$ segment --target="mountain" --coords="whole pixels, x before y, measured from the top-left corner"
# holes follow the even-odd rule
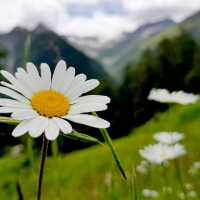
[[[63,36],[64,39],[70,44],[79,50],[83,52],[90,57],[95,58],[97,58],[99,53],[103,47],[103,46],[107,44],[108,41],[104,39],[96,37],[87,37],[83,38],[75,36]]]
[[[39,25],[31,34],[31,38],[30,57],[29,61],[34,63],[38,68],[41,62],[48,63],[52,70],[54,70],[56,64],[61,58],[67,62],[68,67],[71,66],[75,67],[77,74],[82,73],[86,74],[89,79],[93,78],[100,79],[105,79],[113,81],[113,80],[104,70],[101,64],[93,59],[90,58],[84,54],[73,47],[64,40],[59,36],[42,25]],[[9,72],[14,73],[18,67],[23,67],[24,63],[24,59],[25,51],[24,53],[26,39],[28,32],[27,30],[17,27],[9,33],[0,36],[0,43],[4,46],[8,53],[6,68]]]
[[[95,37],[88,37],[82,38],[74,36],[63,36],[64,39],[73,46],[78,49],[82,51],[87,55],[91,57],[96,58],[103,64],[108,65],[119,56],[121,56],[128,50],[131,45],[151,36],[165,29],[175,23],[171,20],[167,18],[166,20],[154,23],[149,23],[142,26],[137,29],[136,31],[128,33],[124,33],[118,37],[112,40]]]
[[[116,77],[120,74],[122,74],[122,72],[126,64],[139,61],[141,54],[146,50],[155,48],[162,39],[167,38],[173,38],[177,36],[183,31],[184,31],[189,34],[199,43],[200,43],[200,33],[199,35],[200,29],[200,12],[199,12],[186,19],[182,22],[177,24],[174,24],[163,31],[153,35],[150,37],[146,39],[142,40],[137,43],[131,43],[131,46],[127,52],[123,55],[117,58],[113,63],[109,65],[109,72]]]
[[[120,37],[115,40],[110,42],[104,48],[103,47],[99,53],[99,58],[103,58],[103,60],[107,60],[105,59],[110,58],[114,59],[121,55],[122,55],[129,49],[131,45],[138,43],[138,42],[158,33],[164,30],[168,27],[175,23],[172,20],[168,19],[166,19],[166,20],[154,23],[149,23],[142,26],[137,29],[136,31],[128,33],[123,33]]]

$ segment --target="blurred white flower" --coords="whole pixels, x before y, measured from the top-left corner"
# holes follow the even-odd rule
[[[141,165],[138,165],[136,168],[137,171],[142,174],[147,174],[148,170],[147,168]]]
[[[189,169],[188,173],[191,175],[193,175],[197,173],[197,171],[192,168],[190,169]]]
[[[171,144],[176,143],[183,139],[184,139],[185,135],[184,137],[184,134],[176,132],[157,132],[159,133],[155,133],[153,136],[154,139],[161,143],[167,144]]]
[[[196,196],[196,192],[194,191],[190,191],[192,192],[189,192],[188,196],[192,198],[195,198]]]
[[[199,169],[200,169],[200,162],[195,162],[193,165],[194,168]]]
[[[95,198],[95,199],[98,198],[99,194],[99,193],[98,189],[93,189],[91,195],[91,196]]]
[[[139,152],[141,156],[149,161],[149,162],[157,164],[160,164],[167,160],[171,160],[179,157],[186,154],[187,152],[184,146],[179,144],[180,143],[175,144],[174,146],[170,146],[166,144],[158,143],[159,144],[151,145],[144,147],[144,151],[143,149],[141,150],[140,148]]]
[[[147,189],[144,189],[142,192],[143,196],[147,197],[151,196],[151,190]]]
[[[145,160],[143,160],[142,162],[141,160],[141,165],[145,167],[148,167],[149,163]]]
[[[179,196],[181,199],[185,199],[185,195],[182,191],[180,194],[179,192]]]
[[[169,167],[170,165],[169,161],[167,160],[166,159],[163,163],[164,167]]]
[[[111,172],[107,172],[105,175],[105,184],[109,187],[111,187],[112,181],[112,173]]]
[[[200,168],[200,162],[194,162],[191,168],[189,169],[188,173],[191,175],[195,175],[198,171]]]
[[[157,191],[148,189],[144,189],[142,192],[143,196],[148,197],[158,198],[159,194]]]
[[[163,192],[168,193],[172,193],[172,188],[170,187],[163,187]]]
[[[183,91],[179,91],[177,92],[175,91],[171,93],[166,89],[159,89],[153,88],[150,92],[149,96],[148,97],[149,100],[154,100],[163,103],[174,103],[186,105],[187,104],[195,104],[199,98],[199,96],[191,93],[186,93]]]
[[[185,188],[189,190],[191,190],[193,188],[192,184],[188,183],[185,183]]]
[[[159,194],[157,191],[153,190],[150,192],[151,197],[156,198],[158,198]]]
[[[13,146],[10,150],[12,156],[15,157],[20,156],[21,152],[25,149],[24,145],[20,144],[18,145]]]

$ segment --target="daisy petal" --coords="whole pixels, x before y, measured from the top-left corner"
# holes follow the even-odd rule
[[[24,86],[25,87],[27,91],[29,91],[30,95],[30,99],[29,97],[30,100],[37,91],[31,83],[30,80],[27,80],[24,74],[18,73],[15,74],[15,75],[20,84]]]
[[[73,104],[78,103],[76,104],[83,103],[101,103],[105,104],[110,103],[110,98],[106,96],[100,95],[88,95],[86,96],[80,97],[72,101],[70,101],[70,104]]]
[[[98,117],[97,117],[90,115],[82,114],[76,115],[72,115],[68,114],[68,115],[61,117],[67,119],[74,122],[87,125],[92,127],[99,128],[108,128],[110,125],[111,124],[107,121]]]
[[[21,102],[19,101],[8,99],[2,98],[4,99],[0,99],[0,106],[5,106],[14,107],[23,108],[32,109],[32,106]]]
[[[66,72],[65,74],[64,81],[60,89],[59,90],[60,93],[64,94],[69,87],[72,82],[73,78],[74,80],[75,73],[75,69],[72,67],[70,67]]]
[[[18,73],[26,80],[22,80],[26,82],[27,83],[23,83],[23,86],[29,90],[33,91],[35,94],[37,91],[37,90],[33,84],[32,83],[30,79],[30,77],[28,73],[22,68],[17,68]]]
[[[19,91],[14,85],[7,83],[3,81],[1,81],[1,84],[9,88],[19,92]]]
[[[16,92],[14,92],[14,91],[4,87],[0,87],[0,93],[4,94],[20,101],[27,104],[30,104],[30,101],[26,98]]]
[[[56,122],[52,119],[48,119],[49,123],[48,121],[48,125],[46,129],[45,130],[45,134],[47,139],[49,140],[53,140],[57,138],[59,134],[59,127]]]
[[[19,112],[23,109],[22,108],[10,107],[9,107],[0,107],[0,113],[8,113]]]
[[[80,87],[76,90],[70,95],[68,97],[69,101],[75,100],[76,99],[84,93],[88,92],[93,89],[97,87],[99,85],[99,81],[97,80],[89,80],[87,81]]]
[[[16,87],[18,90],[18,91],[28,98],[31,98],[31,95],[29,91],[25,89],[13,75],[6,71],[2,70],[1,69],[1,74],[13,84],[15,88]]]
[[[21,120],[33,118],[38,117],[39,115],[35,110],[29,109],[20,109],[22,110],[18,112],[14,112],[11,116],[13,118],[17,120]]]
[[[58,118],[54,117],[53,119],[57,124],[63,133],[68,134],[66,133],[71,133],[72,132],[72,128],[70,124],[70,123],[65,120]]]
[[[44,85],[42,80],[40,76],[39,75],[38,71],[34,64],[33,64],[29,62],[30,63],[26,63],[28,64],[26,65],[29,76],[32,83],[37,90],[38,91],[44,90]]]
[[[65,75],[66,69],[66,65],[65,61],[61,60],[62,61],[59,61],[54,71],[54,73],[52,78],[52,82],[51,89],[55,91],[58,91],[63,83],[63,82]]]
[[[36,118],[31,125],[29,132],[30,136],[34,137],[35,138],[40,136],[45,130],[48,125],[48,120],[49,122],[48,118],[41,116],[40,116]]]
[[[79,103],[81,104],[75,104],[70,106],[70,110],[69,110],[68,114],[77,114],[89,112],[98,111],[102,111],[107,109],[107,105],[103,104],[95,103],[92,104],[88,103],[81,103],[83,104]]]
[[[13,131],[12,134],[12,136],[17,137],[22,135],[28,132],[29,129],[34,119],[29,119],[25,120],[18,125],[16,127]]]
[[[41,66],[41,77],[43,81],[45,90],[50,90],[51,86],[51,71],[49,67],[46,63],[42,63]]]
[[[76,76],[75,76],[72,82],[71,83],[71,84],[67,90],[64,94],[67,98],[71,93],[75,92],[73,91],[75,90],[81,86],[86,79],[86,76],[84,74],[80,74]]]

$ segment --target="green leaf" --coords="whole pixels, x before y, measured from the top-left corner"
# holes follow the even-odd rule
[[[100,144],[106,146],[97,139],[92,137],[85,134],[79,133],[74,130],[72,130],[72,133],[68,134],[61,133],[61,135],[64,135],[62,136],[77,140],[85,142],[95,143]]]
[[[104,139],[108,145],[112,153],[116,163],[121,173],[125,180],[127,180],[127,178],[124,170],[118,156],[114,147],[112,143],[112,141],[106,129],[100,129],[100,131],[102,134],[104,138]],[[97,112],[92,112],[93,116],[99,117],[98,116],[96,113]]]
[[[6,123],[14,125],[19,125],[17,124],[21,123],[21,121],[13,119],[14,118],[6,117],[0,117],[0,123]]]

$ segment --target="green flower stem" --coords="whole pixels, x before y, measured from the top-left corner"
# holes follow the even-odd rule
[[[178,179],[183,192],[185,195],[185,199],[189,199],[187,197],[187,193],[182,180],[181,178],[179,166],[177,160],[175,159],[174,161],[176,170],[177,172],[177,177]]]
[[[112,143],[112,141],[106,129],[100,129],[100,131],[102,134],[104,138],[104,139],[108,145],[112,153],[116,163],[122,175],[127,182],[127,178],[125,172],[119,159],[115,149]],[[97,112],[92,112],[93,116],[99,117],[98,116],[96,113]]]
[[[133,165],[132,176],[132,190],[131,188],[132,192],[132,199],[137,200],[138,199],[137,196],[137,191],[136,178],[136,174],[134,166]]]
[[[38,193],[37,200],[40,200],[41,196],[42,186],[43,175],[45,162],[47,153],[49,140],[46,139],[45,133],[43,133],[43,142],[41,156],[40,172],[39,175],[38,191]]]

